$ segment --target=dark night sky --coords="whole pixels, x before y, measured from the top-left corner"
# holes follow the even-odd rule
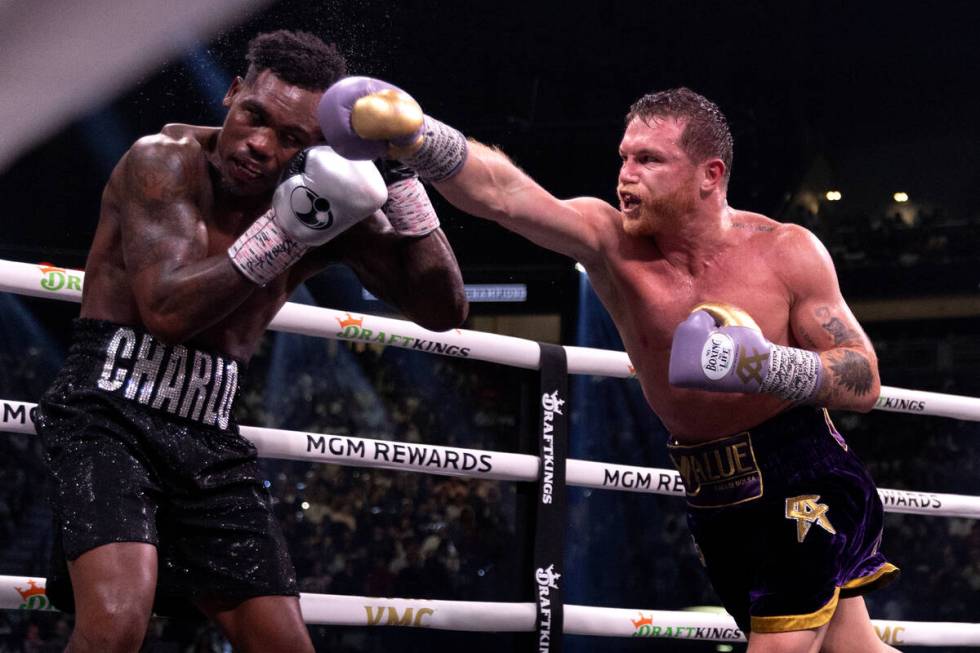
[[[612,199],[622,118],[631,102],[644,92],[684,84],[714,99],[728,115],[736,138],[731,204],[778,216],[787,194],[797,189],[816,156],[826,159],[835,182],[855,209],[872,210],[880,199],[900,189],[954,213],[976,215],[980,97],[975,89],[980,68],[973,3],[967,2],[622,2],[368,2],[280,2],[202,47],[227,74],[239,73],[246,40],[257,31],[282,27],[307,29],[337,42],[349,58],[352,72],[384,77],[410,91],[430,113],[487,142],[501,145],[516,161],[558,196],[589,194]],[[99,193],[113,162],[129,142],[172,121],[216,124],[222,113],[199,92],[194,80],[201,65],[185,58],[162,67],[136,88],[37,147],[0,176],[0,189],[9,204],[0,257],[31,261],[46,259],[77,266],[94,230]],[[493,263],[528,264],[563,260],[444,207],[440,209],[463,266]]]

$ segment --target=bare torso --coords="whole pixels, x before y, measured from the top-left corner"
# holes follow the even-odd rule
[[[650,406],[677,440],[684,442],[701,442],[748,429],[781,412],[786,403],[769,395],[722,394],[671,387],[666,378],[673,332],[697,304],[706,301],[731,303],[746,310],[755,319],[768,339],[778,344],[797,346],[789,329],[792,296],[772,265],[781,224],[757,214],[736,211],[723,248],[699,270],[694,271],[673,265],[663,255],[652,238],[628,236],[622,229],[618,210],[606,205],[608,209],[600,218],[603,222],[603,250],[601,260],[588,268],[591,283],[616,324]],[[792,261],[781,259],[780,265],[792,265]]]
[[[135,228],[128,222],[122,205],[128,190],[122,162],[114,171],[103,193],[100,219],[86,265],[81,317],[104,320],[127,325],[144,325],[131,281],[131,268],[135,262],[126,259],[135,255],[131,247],[128,252],[123,244],[123,230]],[[218,128],[171,125],[163,130],[164,135],[182,144],[194,169],[194,177],[200,185],[190,190],[202,218],[194,238],[206,247],[206,256],[220,256],[253,221],[268,209],[271,195],[246,202],[238,201],[218,191],[213,171],[206,155]],[[263,288],[254,289],[245,301],[226,316],[196,334],[187,344],[205,349],[219,351],[246,361],[254,352],[266,327],[299,283],[323,266],[330,255],[329,246],[301,261],[288,272]]]

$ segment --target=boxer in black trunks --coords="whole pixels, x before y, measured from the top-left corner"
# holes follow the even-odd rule
[[[832,436],[815,407],[869,411],[880,393],[874,349],[842,297],[832,262],[823,245],[806,229],[728,206],[727,191],[732,160],[732,139],[725,117],[711,101],[685,88],[647,94],[631,107],[619,149],[618,208],[596,198],[556,199],[497,150],[465,139],[458,131],[424,114],[410,96],[384,81],[349,77],[326,92],[318,110],[322,129],[339,153],[358,160],[385,153],[406,163],[463,211],[494,221],[536,243],[580,261],[618,329],[649,404],[672,435],[672,455],[688,483],[690,521],[725,605],[747,632],[750,653],[870,652],[891,650],[876,636],[861,595],[897,572],[877,551],[883,511],[865,468]],[[770,553],[784,561],[797,553],[798,566],[786,565],[780,584],[771,584]],[[751,546],[734,541],[744,536]]]
[[[257,475],[255,449],[239,435],[231,414],[240,376],[272,318],[299,284],[332,262],[349,264],[367,288],[428,329],[443,330],[460,325],[467,310],[459,268],[417,178],[403,173],[385,181],[372,163],[346,161],[326,147],[313,113],[324,89],[345,73],[344,59],[311,34],[281,31],[259,35],[250,43],[247,74],[234,80],[223,101],[229,112],[221,128],[168,124],[159,134],[138,140],[118,163],[104,191],[100,219],[87,263],[81,314],[65,367],[40,403],[38,422],[54,481],[57,545],[66,558],[71,590],[55,568],[49,587],[57,606],[74,608],[77,618],[68,649],[75,652],[138,651],[153,607],[166,611],[174,598],[186,599],[219,625],[238,651],[313,651],[300,611],[293,568]]]

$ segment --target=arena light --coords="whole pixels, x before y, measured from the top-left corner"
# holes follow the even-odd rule
[[[825,197],[828,201],[840,201],[842,198],[842,192],[835,190],[831,190],[826,192]]]
[[[904,192],[895,192],[893,196],[894,201],[900,203],[908,202],[909,198],[908,194]]]

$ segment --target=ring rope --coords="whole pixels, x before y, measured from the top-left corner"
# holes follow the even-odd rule
[[[538,369],[540,365],[540,349],[535,341],[502,335],[461,329],[435,333],[408,321],[369,315],[357,315],[333,309],[290,303],[285,304],[269,325],[270,330],[332,339],[386,345],[455,357],[479,360],[528,369]],[[80,302],[84,272],[51,266],[0,260],[0,291],[30,296]],[[947,417],[980,422],[980,398],[912,390],[882,386],[875,408],[880,410]],[[569,373],[625,378],[634,377],[635,372],[626,353],[585,347],[565,346]]]
[[[242,434],[252,439],[263,457],[278,457],[464,476],[500,478],[516,466],[533,466],[533,474],[522,473],[508,480],[537,480],[539,461],[535,456],[314,434],[243,426]],[[270,325],[270,329],[299,334],[388,345],[533,369],[540,367],[540,351],[534,341],[458,329],[445,333],[431,332],[409,322],[366,315],[358,317],[329,309],[287,303]],[[532,603],[493,603],[302,594],[301,599],[307,623],[342,625],[391,625],[474,631],[534,630],[536,606]],[[746,641],[729,616],[685,612],[647,611],[567,605],[564,633],[589,635],[699,639],[714,641]],[[676,471],[569,460],[568,485],[679,495],[684,492]],[[0,291],[80,302],[84,272],[0,260]],[[872,620],[879,637],[890,644],[972,646],[980,644],[980,624],[940,622],[908,622]],[[883,387],[876,409],[941,416],[980,421],[980,399],[969,397]],[[977,497],[879,489],[887,511],[978,517]],[[635,376],[626,353],[568,346],[569,372],[625,378]],[[43,592],[44,580],[0,576],[0,608],[48,608]],[[489,455],[489,468],[481,475],[465,470],[434,469],[411,461],[412,446],[423,452],[455,453],[454,461],[468,454],[478,460]],[[641,482],[631,487],[610,487],[608,474],[618,472],[623,479],[629,472],[641,479],[663,474],[675,482],[648,488]],[[22,402],[3,402],[3,429],[31,433],[34,429],[28,419],[8,424],[8,410],[30,413],[34,405]],[[378,446],[401,447],[409,462],[366,460],[359,453]],[[327,438],[342,440],[355,448],[345,456],[326,452]],[[320,437],[324,443],[322,456],[308,450]],[[293,440],[283,454],[278,451],[286,440]],[[342,331],[336,332],[329,318],[336,320]],[[370,316],[372,329],[364,328],[364,320]],[[308,451],[297,450],[301,437]],[[595,481],[597,471],[603,473],[602,483]]]
[[[473,632],[528,632],[534,630],[536,607],[534,603],[513,603],[365,597],[344,595],[301,593],[300,600],[304,621],[312,625],[361,626],[399,626]],[[725,642],[745,642],[745,637],[730,616],[693,611],[671,611],[566,605],[563,633],[577,635],[699,640]],[[980,624],[972,623],[871,620],[880,638],[890,644],[929,646],[980,646]],[[0,609],[53,610],[44,593],[45,579],[0,575]]]
[[[504,481],[535,481],[539,479],[540,458],[534,455],[364,438],[241,425],[240,432],[255,445],[260,457],[426,473],[441,475]],[[685,496],[681,474],[671,469],[613,464],[567,458],[566,484],[571,486],[677,496]],[[980,497],[893,489],[878,488],[886,512],[980,519]],[[35,433],[32,417],[36,404],[0,399],[0,430],[23,433]]]

